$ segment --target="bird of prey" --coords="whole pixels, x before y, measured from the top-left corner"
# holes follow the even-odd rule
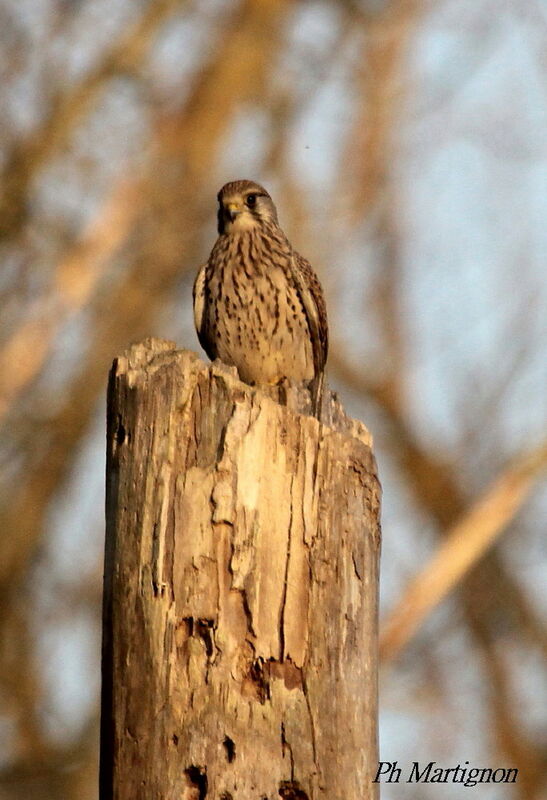
[[[328,330],[326,308],[322,288],[310,264],[294,249],[279,225],[275,206],[268,192],[257,183],[247,180],[239,180],[225,184],[218,194],[218,237],[207,262],[200,268],[194,284],[194,318],[199,341],[209,357],[236,367],[242,381],[255,385],[276,384],[286,379],[307,384],[311,392],[314,415],[320,417],[325,365],[328,347]]]

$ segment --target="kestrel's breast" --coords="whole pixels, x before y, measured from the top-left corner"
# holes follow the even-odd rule
[[[314,376],[313,354],[308,323],[300,297],[290,278],[290,251],[284,252],[278,247],[266,249],[259,240],[247,234],[219,239],[211,255],[206,272],[205,306],[207,338],[211,351],[224,362],[236,366],[242,380],[249,383],[266,384],[275,383],[285,377],[296,381],[311,380]]]

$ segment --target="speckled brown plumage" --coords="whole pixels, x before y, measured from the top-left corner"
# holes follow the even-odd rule
[[[275,207],[267,191],[252,181],[235,181],[224,186],[219,193],[218,225],[219,235],[208,261],[199,270],[194,286],[194,315],[199,340],[209,357],[237,367],[241,379],[252,384],[276,384],[285,378],[308,384],[312,392],[315,413],[319,414],[328,346],[328,330],[326,309],[322,288],[309,262],[296,252],[279,226]]]

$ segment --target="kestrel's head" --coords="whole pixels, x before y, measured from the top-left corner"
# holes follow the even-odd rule
[[[271,197],[263,187],[253,181],[245,180],[238,180],[224,185],[218,194],[219,207],[218,212],[218,234],[246,231],[258,226],[265,222],[272,222],[277,224],[277,213]]]

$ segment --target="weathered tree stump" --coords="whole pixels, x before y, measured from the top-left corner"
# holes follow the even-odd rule
[[[113,364],[108,398],[107,517],[105,569],[101,746],[101,800],[231,800],[273,800],[277,798],[360,800],[377,797],[373,780],[377,767],[377,600],[379,537],[379,490],[369,434],[361,424],[347,419],[332,399],[327,414],[337,431],[284,406],[238,380],[236,371],[217,363],[206,365],[191,352],[175,350],[173,343],[151,340],[135,346]]]

